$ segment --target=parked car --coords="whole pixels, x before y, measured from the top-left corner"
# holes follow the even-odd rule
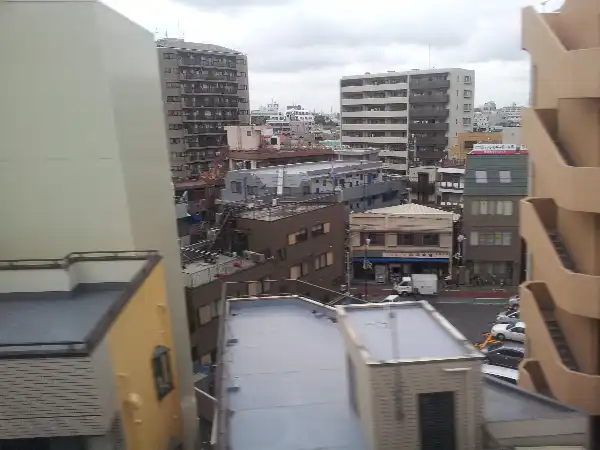
[[[495,366],[493,365],[484,364],[482,367],[482,372],[486,375],[488,375],[509,383],[514,384],[518,384],[519,372],[516,370],[508,368]]]
[[[520,342],[524,342],[525,338],[525,322],[518,322],[515,324],[498,324],[493,326],[491,330],[491,336],[501,341],[506,340],[510,340]]]
[[[487,363],[489,364],[517,369],[524,356],[524,348],[522,344],[510,343],[506,343],[499,347],[482,352],[486,355]]]
[[[495,322],[498,324],[515,324],[519,322],[520,322],[520,314],[519,310],[515,310],[517,311],[506,311],[501,313],[497,315]]]

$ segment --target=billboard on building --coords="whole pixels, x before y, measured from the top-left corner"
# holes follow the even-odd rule
[[[473,149],[468,155],[484,155],[521,154],[527,154],[528,150],[525,146],[521,145],[513,144],[474,144]]]

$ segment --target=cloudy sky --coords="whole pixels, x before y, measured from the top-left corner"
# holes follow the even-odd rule
[[[247,53],[249,61],[250,98],[253,109],[274,99],[282,105],[298,103],[307,108],[319,111],[339,110],[339,78],[345,75],[434,67],[462,67],[476,70],[476,106],[493,99],[500,106],[514,102],[525,104],[528,98],[529,72],[528,56],[520,47],[520,8],[529,5],[541,6],[539,0],[235,0],[103,0],[108,4],[159,36],[183,37],[187,40],[226,46]],[[563,0],[549,0],[544,8],[550,11],[561,5]]]

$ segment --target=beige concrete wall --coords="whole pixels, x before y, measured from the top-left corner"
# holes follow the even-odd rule
[[[457,441],[457,449],[481,449],[481,426],[483,419],[483,402],[481,380],[481,363],[477,361],[464,361],[456,362],[444,361],[397,365],[370,365],[372,384],[373,420],[374,421],[376,450],[390,450],[419,448],[420,438],[418,402],[418,394],[425,393],[447,391],[455,392],[455,414]],[[396,403],[392,394],[399,383],[402,392],[401,403],[404,418],[400,422],[395,415]],[[468,369],[464,371],[448,371],[448,369]]]
[[[11,44],[0,47],[3,72],[0,93],[0,134],[2,138],[2,163],[0,167],[0,203],[2,207],[2,225],[0,229],[0,258],[60,258],[73,251],[110,250],[159,250],[164,259],[170,312],[172,317],[182,404],[190,445],[196,430],[194,394],[191,379],[192,373],[187,322],[175,218],[175,209],[169,166],[157,55],[153,34],[97,1],[65,1],[0,1],[0,37]]]

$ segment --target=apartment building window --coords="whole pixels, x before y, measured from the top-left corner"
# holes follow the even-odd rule
[[[369,245],[372,245],[381,246],[385,245],[385,233],[361,233],[361,245],[366,245],[366,239],[370,239]],[[357,207],[358,209],[358,205],[357,203]]]
[[[440,237],[439,234],[424,234],[422,235],[423,245],[426,246],[439,246],[440,241]]]
[[[470,235],[470,246],[510,246],[512,242],[512,232],[484,232],[472,231]]]
[[[170,361],[169,348],[162,346],[156,346],[152,354],[152,365],[156,391],[159,401],[174,389],[174,385]]]
[[[241,193],[242,187],[242,183],[237,181],[232,181],[231,184],[230,183],[232,193]]]
[[[480,184],[487,183],[487,171],[478,170],[476,171],[475,172],[475,179],[476,183],[482,183]]]
[[[464,126],[468,126],[471,125],[471,118],[465,117],[462,119],[463,123]]]
[[[176,59],[176,54],[174,53],[163,53],[163,59],[167,60],[170,59]]]
[[[308,238],[308,234],[307,229],[303,229],[299,231],[288,235],[288,245],[293,245],[302,242],[306,241]]]
[[[257,195],[258,193],[258,186],[246,186],[247,195]]]
[[[471,84],[472,82],[472,77],[470,76],[464,76],[464,83],[467,84]]]
[[[179,130],[183,129],[183,124],[169,124],[169,130]]]
[[[464,98],[471,98],[472,96],[472,91],[470,90],[464,90]]]
[[[236,63],[242,65],[246,65],[246,60],[242,58],[241,59],[237,59]]]
[[[182,111],[180,110],[169,110],[168,112],[168,116],[180,116],[182,115]]]
[[[509,171],[499,171],[499,178],[501,183],[511,183],[511,172]]]
[[[247,90],[247,85],[245,85],[241,84],[241,86],[240,84],[238,90]]]
[[[314,237],[329,233],[330,229],[330,223],[322,223],[316,225],[311,228],[311,235]]]
[[[303,262],[301,263],[291,267],[290,270],[290,278],[293,279],[297,279],[308,274],[309,269],[308,268],[308,264],[307,262]]]
[[[397,245],[400,246],[410,246],[414,245],[414,236],[411,234],[397,234]]]
[[[181,138],[170,138],[170,144],[177,144],[181,143]]]
[[[513,201],[509,200],[494,200],[490,201],[484,200],[479,201],[471,201],[471,215],[502,215],[509,216],[513,215]]]
[[[323,253],[319,255],[315,258],[315,270],[319,270],[332,265],[333,263],[333,255],[332,251],[327,253]]]
[[[471,112],[472,108],[472,104],[468,103],[463,105],[463,111],[466,112]]]
[[[178,96],[167,96],[167,97],[166,101],[172,103],[177,103],[181,101],[181,98]]]
[[[167,84],[166,82],[166,87],[169,88],[174,88],[176,89],[180,87],[180,84],[176,82],[168,82]]]

